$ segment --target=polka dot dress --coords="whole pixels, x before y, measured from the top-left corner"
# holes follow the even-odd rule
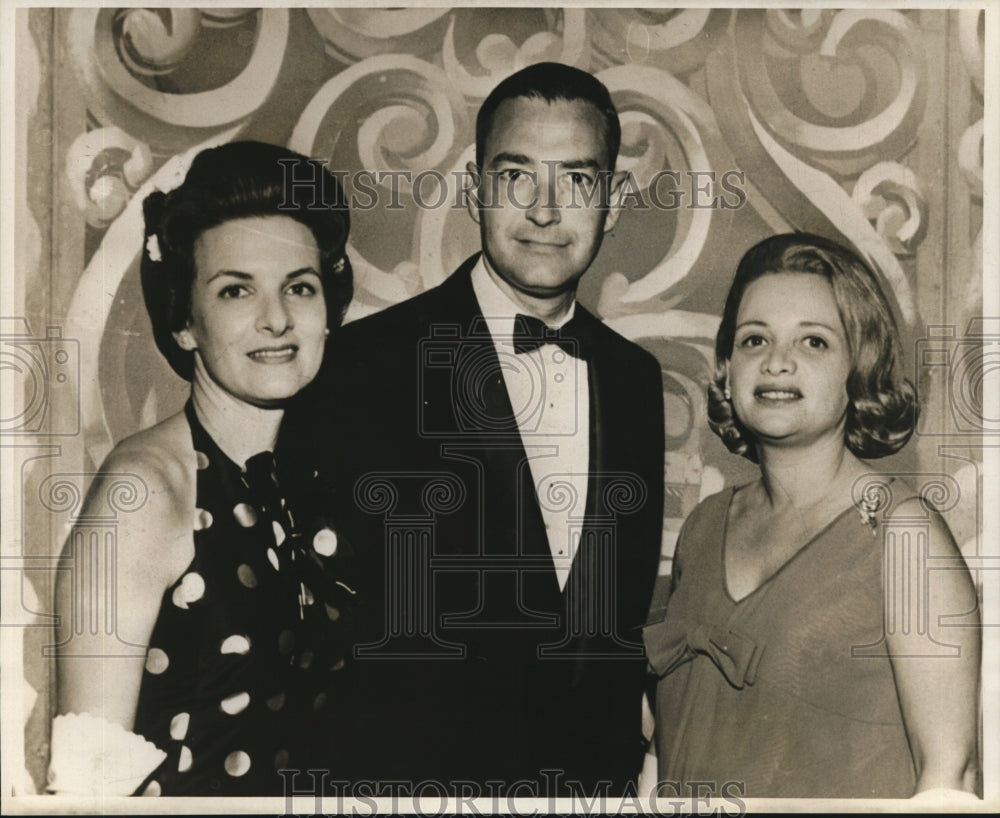
[[[147,653],[134,729],[169,754],[139,791],[167,795],[280,795],[284,793],[282,770],[306,769],[310,738],[324,710],[335,703],[349,652],[348,632],[354,595],[346,575],[350,549],[331,526],[304,523],[309,516],[280,493],[274,459],[269,452],[253,456],[243,471],[222,453],[200,424],[189,401],[185,409],[197,455],[197,493],[193,519],[195,555],[187,569],[164,595]]]

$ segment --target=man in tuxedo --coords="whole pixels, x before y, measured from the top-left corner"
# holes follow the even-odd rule
[[[309,437],[320,469],[332,477],[338,526],[359,560],[357,643],[351,668],[358,698],[348,705],[354,725],[330,737],[332,778],[408,782],[499,782],[522,796],[622,790],[642,764],[640,706],[646,669],[640,636],[660,555],[663,494],[663,407],[660,371],[655,358],[605,326],[575,301],[576,287],[620,214],[611,204],[624,175],[614,171],[620,138],[620,124],[607,89],[590,74],[550,62],[529,67],[507,78],[486,98],[478,117],[468,212],[481,229],[482,249],[438,287],[346,327],[332,340],[323,372],[290,421]]]

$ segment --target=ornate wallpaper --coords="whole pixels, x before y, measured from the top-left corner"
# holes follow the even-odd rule
[[[152,189],[173,187],[198,149],[238,138],[269,140],[324,160],[343,178],[352,204],[351,254],[357,290],[348,318],[356,319],[436,285],[480,244],[462,199],[465,163],[473,157],[475,111],[495,83],[518,68],[546,59],[572,64],[596,74],[611,91],[624,127],[619,168],[629,171],[627,208],[580,287],[580,299],[614,328],[649,349],[661,362],[667,413],[665,555],[683,519],[701,497],[757,472],[726,451],[705,424],[705,393],[719,313],[736,263],[749,245],[774,232],[807,229],[856,247],[882,276],[905,332],[911,375],[922,395],[920,431],[904,452],[879,466],[908,476],[940,505],[973,568],[982,560],[982,434],[1000,421],[983,406],[983,372],[996,368],[998,327],[982,318],[982,241],[985,15],[981,10],[489,8],[311,9],[101,9],[20,9],[16,16],[16,281],[3,313],[3,361],[18,404],[2,414],[8,473],[3,553],[19,571],[4,571],[4,598],[21,600],[5,624],[17,624],[23,665],[4,674],[26,678],[5,701],[8,738],[12,707],[27,727],[16,780],[4,784],[24,792],[43,787],[52,686],[47,652],[55,558],[91,476],[115,441],[178,410],[188,390],[154,349],[138,283],[142,198]],[[123,479],[92,536],[113,544],[115,518],[144,502],[142,488]]]

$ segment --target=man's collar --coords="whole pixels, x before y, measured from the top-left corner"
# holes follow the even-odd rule
[[[503,342],[509,344],[512,335],[514,318],[518,313],[525,314],[526,310],[514,302],[495,282],[486,268],[484,256],[480,255],[471,272],[471,282],[474,293],[491,335],[495,342]],[[574,299],[563,318],[549,326],[560,327],[573,318],[576,312],[576,300]]]

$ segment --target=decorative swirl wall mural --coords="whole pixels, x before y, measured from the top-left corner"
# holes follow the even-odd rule
[[[713,48],[718,37],[723,35],[730,16],[727,10],[702,8],[662,9],[648,8],[626,9],[603,8],[589,10],[588,14],[591,24],[589,32],[593,51],[594,68],[625,64],[639,64],[659,68],[675,76],[685,75],[702,66],[709,51]]]
[[[898,158],[914,142],[924,106],[925,88],[918,30],[902,12],[874,10],[799,13],[800,30],[773,25],[773,20],[789,21],[793,16],[772,10],[765,14],[745,11],[733,29],[741,83],[754,114],[771,135],[795,155],[841,176],[852,176],[879,160]],[[814,44],[815,48],[803,52],[805,43]],[[774,46],[793,46],[786,53]]]
[[[412,181],[430,171],[446,171],[464,145],[459,139],[469,131],[464,102],[441,69],[414,56],[374,56],[346,69],[327,81],[305,107],[288,144],[295,151],[329,161],[329,166],[343,173],[345,192],[355,211],[363,210],[369,221],[379,222],[378,233],[386,229],[416,233]],[[358,246],[358,229],[349,248],[355,272],[357,297],[360,303],[383,307],[415,294],[415,277],[401,273],[400,266],[412,262],[406,243],[398,243],[408,254],[396,260],[389,270],[367,259],[364,246]]]
[[[589,61],[586,14],[583,9],[539,9],[525,14],[523,10],[492,9],[489,14],[479,15],[456,13],[449,22],[441,53],[443,67],[457,88],[472,102],[484,99],[498,82],[525,66],[542,61],[553,61],[586,68]],[[520,39],[521,43],[515,43],[512,34]]]
[[[442,27],[451,14],[448,9],[426,8],[363,9],[357,8],[311,8],[307,12],[312,23],[323,39],[326,52],[331,58],[348,65],[382,54],[432,54],[439,44]]]
[[[89,453],[97,459],[123,431],[163,414],[152,386],[129,391],[133,405],[126,413],[107,403],[120,400],[120,389],[102,397],[99,373],[111,369],[128,379],[128,358],[140,354],[138,341],[104,348],[98,341],[110,321],[147,338],[141,310],[123,314],[108,291],[127,286],[134,274],[140,197],[167,181],[198,147],[246,135],[280,142],[324,161],[341,177],[352,208],[351,254],[357,282],[348,321],[381,309],[438,284],[478,245],[476,228],[464,211],[465,165],[473,160],[474,116],[482,99],[498,81],[525,64],[549,58],[594,71],[611,90],[623,124],[619,169],[629,173],[620,200],[627,211],[581,290],[581,297],[617,330],[648,346],[661,359],[673,426],[668,432],[671,451],[696,455],[703,446],[703,390],[712,368],[712,344],[721,296],[741,245],[718,237],[739,235],[743,244],[770,231],[805,229],[854,244],[884,277],[906,325],[918,323],[912,284],[901,262],[917,253],[930,219],[920,180],[904,162],[926,107],[920,30],[907,13],[858,10],[594,9],[411,9],[175,9],[75,10],[66,13],[69,53],[83,80],[92,127],[78,135],[65,160],[74,198],[95,235],[97,250],[79,281],[68,318],[86,342],[81,371]],[[978,20],[966,15],[958,28],[967,65],[978,65]],[[977,141],[974,125],[958,154],[975,193]]]
[[[267,100],[281,71],[289,39],[289,10],[272,8],[227,15],[206,15],[195,9],[132,9],[120,10],[89,8],[72,10],[68,27],[69,53],[86,86],[88,112],[102,125],[117,125],[136,139],[149,143],[161,153],[170,154],[203,140],[211,133],[246,121]]]
[[[648,349],[660,363],[665,404],[665,555],[686,516],[702,496],[757,474],[727,451],[707,428],[705,387],[714,369],[714,339],[734,266],[747,248],[771,233],[805,229],[851,245],[872,263],[910,341],[929,336],[929,327],[959,328],[932,346],[978,346],[983,339],[960,337],[967,327],[981,327],[986,76],[986,16],[982,9],[588,8],[470,6],[445,8],[83,8],[18,10],[18,87],[17,288],[25,338],[6,340],[4,364],[19,377],[26,411],[3,419],[4,428],[46,448],[25,469],[24,531],[41,533],[79,504],[85,481],[64,478],[92,474],[116,441],[179,410],[187,391],[155,349],[138,282],[144,196],[179,184],[194,154],[205,147],[245,137],[278,143],[325,161],[342,180],[353,209],[349,253],[357,281],[348,321],[378,311],[440,283],[481,244],[465,208],[466,164],[474,160],[475,112],[496,83],[523,66],[548,59],[571,64],[597,75],[609,88],[621,117],[622,214],[580,286],[578,298],[612,328]],[[940,450],[941,429],[984,422],[981,380],[962,392],[944,366],[927,367],[912,359],[925,348],[913,342],[905,352],[925,408],[918,433],[892,466],[900,475],[936,475],[952,527],[969,553],[981,553],[981,452],[973,447],[949,460]],[[404,475],[359,486],[358,504],[389,517],[410,504],[445,514],[458,496],[446,479],[427,497],[412,497]],[[27,367],[30,343],[46,350],[50,326],[80,353],[56,388],[44,367]],[[46,740],[47,670],[27,662],[28,674],[41,697],[28,733],[39,747]],[[52,443],[25,425],[34,417],[77,418],[79,423]],[[50,556],[54,545],[24,537],[24,553]],[[36,785],[44,787],[44,752],[27,760]],[[113,499],[122,509],[141,496],[122,487]],[[47,579],[25,585],[50,597]],[[962,474],[959,499],[946,470]]]
[[[465,165],[473,159],[473,118],[481,100],[500,79],[532,61],[552,58],[594,71],[611,89],[624,126],[619,168],[629,173],[622,200],[627,212],[580,293],[612,327],[649,347],[661,361],[669,412],[668,450],[696,458],[705,446],[703,389],[712,369],[712,345],[721,294],[740,245],[716,239],[732,233],[747,242],[769,231],[804,228],[857,246],[884,278],[906,326],[919,324],[907,259],[915,257],[932,219],[921,181],[905,162],[925,110],[926,82],[919,27],[907,13],[858,10],[463,9],[133,10],[69,12],[72,52],[86,83],[88,112],[98,127],[81,134],[66,160],[75,200],[101,241],[69,311],[74,326],[107,326],[115,309],[111,298],[95,296],[98,280],[128,283],[138,245],[124,238],[137,225],[134,199],[165,183],[155,166],[191,147],[246,135],[267,139],[277,95],[297,83],[300,105],[279,142],[326,161],[342,178],[354,209],[350,252],[357,278],[349,321],[438,285],[478,245],[475,227],[464,213]],[[107,406],[118,394],[101,395],[99,373],[111,366],[127,376],[129,346],[86,345],[81,370],[89,452],[96,458],[121,434],[121,426],[162,414],[152,387],[138,391],[130,414]],[[957,153],[974,197],[981,168],[981,137],[972,124]],[[960,17],[957,40],[970,71],[981,63],[979,17]],[[242,59],[227,53],[226,70],[210,74],[195,55],[240,44]],[[321,69],[308,78],[287,59],[293,46],[298,58]],[[97,339],[100,331],[83,328],[80,335]],[[254,93],[239,90],[253,79]]]

